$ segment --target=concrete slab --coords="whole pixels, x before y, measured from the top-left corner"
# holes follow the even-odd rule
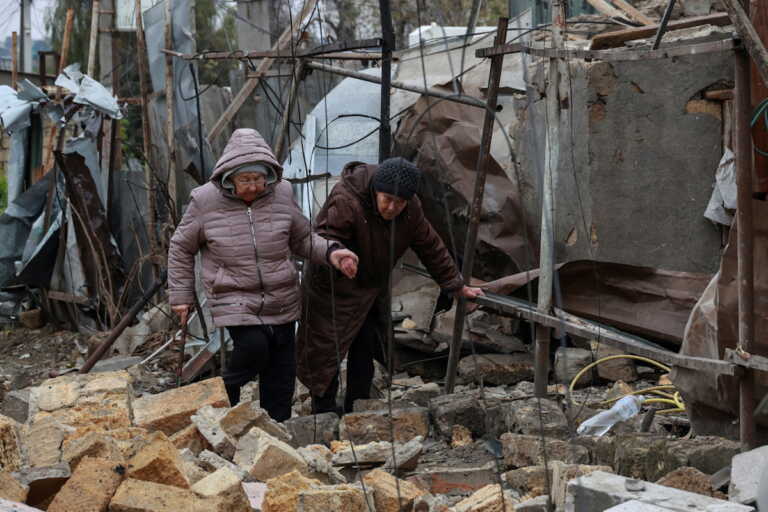
[[[635,500],[631,500],[606,510],[606,512],[668,512],[669,509]]]
[[[568,484],[568,495],[565,508],[566,512],[591,511],[603,511],[620,504],[634,500],[659,507],[665,510],[680,512],[700,511],[739,512],[755,511],[753,507],[728,502],[705,496],[647,482],[630,479],[619,475],[597,471],[588,475],[571,480]]]
[[[738,503],[751,503],[755,502],[757,498],[760,479],[764,469],[768,464],[768,445],[766,445],[734,456],[731,465],[731,477],[729,487],[729,500]]]

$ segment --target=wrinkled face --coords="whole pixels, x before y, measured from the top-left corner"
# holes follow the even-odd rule
[[[231,179],[235,186],[235,195],[246,202],[252,202],[266,190],[266,176],[263,174],[255,172],[248,172],[238,174]]]
[[[386,193],[376,191],[376,201],[378,210],[381,216],[386,220],[391,220],[398,216],[403,211],[407,205],[408,200]]]

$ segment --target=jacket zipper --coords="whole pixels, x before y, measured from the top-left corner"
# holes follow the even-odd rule
[[[253,220],[252,211],[251,207],[249,205],[247,208],[247,213],[249,221],[251,237],[256,261],[257,268],[257,272],[259,280],[261,292],[261,303],[256,316],[260,316],[264,305],[265,299],[265,295],[264,284],[262,276],[261,268],[260,268],[258,251],[255,233],[255,228]]]

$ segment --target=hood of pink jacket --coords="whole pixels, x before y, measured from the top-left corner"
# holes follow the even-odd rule
[[[227,172],[249,163],[260,163],[272,167],[276,174],[278,183],[282,178],[283,168],[277,161],[272,150],[257,130],[248,128],[242,128],[234,131],[215,167],[210,180],[220,186],[222,176]]]

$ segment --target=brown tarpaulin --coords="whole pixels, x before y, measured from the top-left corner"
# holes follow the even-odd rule
[[[680,344],[683,338],[684,328],[694,306],[710,280],[710,275],[684,272],[678,272],[606,262],[574,261],[559,266],[558,274],[562,296],[562,309],[572,314],[611,325],[624,331],[652,339]],[[525,283],[531,280],[534,300],[536,296],[538,270],[513,275],[486,284],[483,288],[492,292],[507,295],[513,293],[526,299]]]

